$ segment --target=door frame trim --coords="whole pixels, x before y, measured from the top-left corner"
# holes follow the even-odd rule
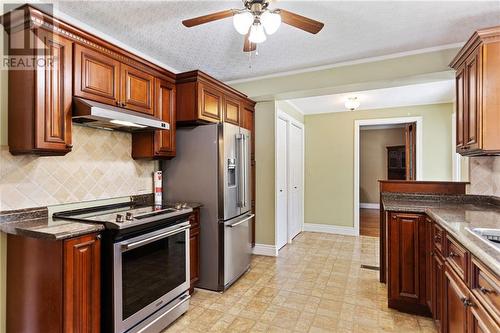
[[[279,118],[287,122],[286,139],[288,141],[290,133],[290,127],[292,124],[298,127],[302,130],[302,185],[301,216],[301,232],[304,231],[304,213],[305,187],[304,189],[305,181],[305,128],[304,124],[278,108],[276,110],[274,133],[274,144],[275,152],[274,156],[275,186],[275,210],[274,217],[275,243],[277,248],[278,244],[278,226],[277,222],[278,206],[278,190],[277,159],[278,140],[277,139],[277,122]],[[289,233],[290,227],[288,217],[287,219],[287,229],[286,233],[287,243],[284,245],[293,243]],[[287,168],[289,164],[290,148],[291,146],[287,145],[286,152]],[[289,207],[290,195],[287,193],[287,216],[290,211]],[[290,183],[290,173],[286,175],[287,185]],[[287,192],[289,191],[288,185]]]
[[[416,180],[418,181],[422,180],[423,152],[423,116],[415,116],[413,117],[402,117],[388,118],[355,120],[354,125],[354,225],[353,227],[355,236],[359,236],[360,228],[360,218],[359,214],[360,206],[359,197],[360,169],[360,127],[371,125],[391,125],[409,123],[415,122],[417,125],[416,138]]]

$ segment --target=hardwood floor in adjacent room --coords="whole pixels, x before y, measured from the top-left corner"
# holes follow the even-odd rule
[[[377,209],[360,209],[360,235],[366,236],[379,237],[380,235],[380,211]]]

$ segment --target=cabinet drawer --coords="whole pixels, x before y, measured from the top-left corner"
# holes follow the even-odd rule
[[[432,228],[432,241],[435,248],[436,249],[442,254],[443,252],[444,235],[444,231],[440,226],[435,223],[433,223]]]
[[[464,282],[468,283],[467,269],[467,265],[469,254],[459,243],[449,236],[446,236],[445,240],[446,244],[445,248],[446,250],[446,254],[445,256],[451,267],[455,270],[458,275]]]
[[[499,277],[488,270],[483,264],[473,257],[471,261],[472,263],[471,289],[476,297],[493,317],[496,321],[500,323],[500,282]]]

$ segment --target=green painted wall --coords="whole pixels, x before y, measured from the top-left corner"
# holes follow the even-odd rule
[[[423,116],[423,180],[452,180],[452,170],[451,123],[453,108],[453,104],[430,105],[396,108],[312,115],[305,116],[305,223],[325,224],[349,227],[353,226],[354,194],[354,120],[366,119]]]

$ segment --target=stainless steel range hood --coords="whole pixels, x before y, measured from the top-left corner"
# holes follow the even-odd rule
[[[170,128],[169,123],[161,121],[156,118],[136,112],[80,98],[73,98],[73,122],[79,123],[86,126],[97,128],[114,130],[131,132],[159,130],[166,130]]]

